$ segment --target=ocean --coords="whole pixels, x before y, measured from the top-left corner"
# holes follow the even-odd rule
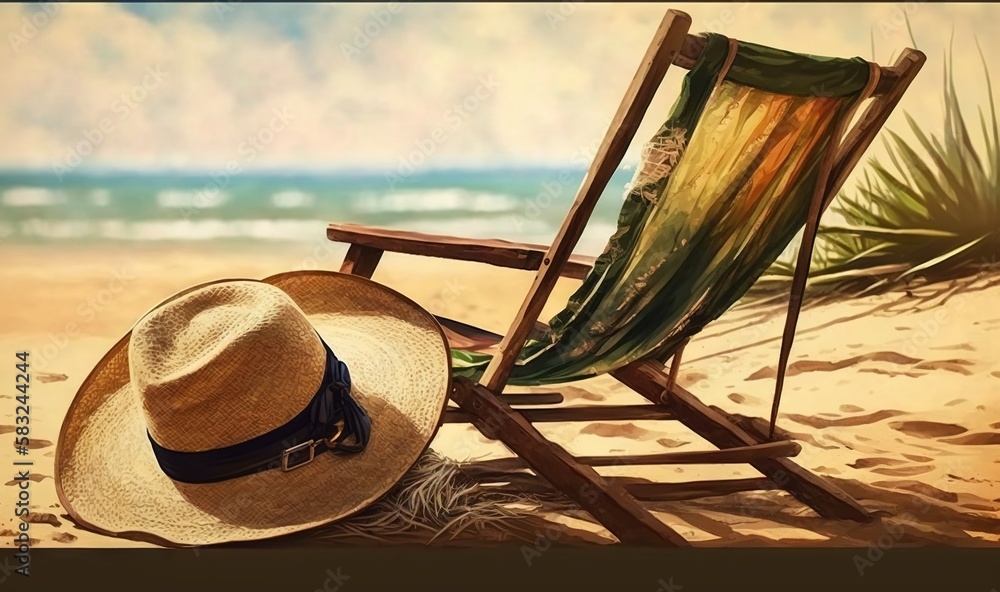
[[[553,239],[586,172],[582,169],[425,170],[406,177],[388,177],[382,173],[322,173],[280,172],[227,174],[194,172],[74,171],[59,177],[51,171],[0,171],[0,244],[133,244],[137,242],[208,241],[215,243],[278,242],[314,242],[324,236],[328,222],[350,222],[406,230],[479,238],[493,238],[547,244]],[[612,233],[632,171],[622,168],[613,176],[576,251],[598,254]]]

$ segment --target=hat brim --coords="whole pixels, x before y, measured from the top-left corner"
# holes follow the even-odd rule
[[[286,472],[279,468],[217,483],[191,484],[172,481],[159,468],[147,436],[142,407],[130,384],[127,334],[104,356],[80,387],[63,421],[55,456],[57,495],[70,516],[80,525],[104,534],[173,546],[195,546],[256,540],[289,534],[339,520],[359,512],[387,493],[417,461],[437,432],[447,403],[451,380],[451,362],[446,337],[434,317],[407,298],[368,279],[333,272],[305,271],[280,274],[261,280],[285,291],[298,305],[320,335],[350,368],[354,394],[372,417],[372,437],[364,452],[351,455],[321,454],[309,463]],[[219,282],[209,282],[172,296],[165,303],[198,288]],[[268,368],[248,368],[247,372],[268,372]]]

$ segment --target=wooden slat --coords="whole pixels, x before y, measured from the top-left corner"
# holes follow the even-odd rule
[[[480,382],[493,392],[498,392],[506,381],[529,332],[547,300],[584,229],[597,201],[625,154],[670,64],[681,49],[691,23],[690,15],[669,9],[660,24],[585,177],[576,197],[515,318],[484,373]]]
[[[391,252],[458,260],[480,262],[502,267],[533,271],[540,268],[549,246],[512,242],[496,239],[474,239],[397,230],[354,224],[328,224],[327,238],[332,241],[371,247]],[[583,279],[593,266],[594,258],[582,255],[572,255],[562,270],[562,277]]]
[[[570,407],[546,409],[516,409],[515,412],[519,413],[530,422],[535,423],[564,422],[574,422],[656,420],[670,420],[674,418],[669,411],[661,407],[648,404],[639,405],[607,406]],[[474,417],[462,410],[448,410],[444,413],[443,423],[469,423]]]
[[[622,542],[627,544],[688,546],[684,538],[645,509],[620,486],[608,482],[592,468],[577,462],[562,447],[545,439],[527,420],[500,401],[488,390],[465,379],[458,378],[453,381],[452,399],[476,418],[476,425],[489,437],[500,439],[511,450],[525,460],[536,473],[547,480],[592,515]]]
[[[748,491],[761,491],[777,489],[777,487],[771,480],[763,478],[751,478],[747,479],[709,480],[680,483],[624,483],[623,487],[638,500],[645,501],[678,501],[728,495],[734,493]]]
[[[576,458],[580,462],[592,466],[645,465],[713,464],[725,464],[746,463],[761,460],[796,456],[801,450],[801,446],[794,441],[786,440],[718,450],[685,451],[640,455],[582,456]]]
[[[544,393],[504,393],[499,396],[501,400],[509,405],[557,405],[564,402],[564,398],[562,394],[557,392],[548,392]]]
[[[608,482],[620,485],[631,495],[640,501],[678,501],[728,495],[734,493],[748,491],[762,491],[779,489],[769,478],[756,478],[708,480],[674,483],[661,483],[635,477],[616,477],[610,476],[605,478]],[[532,494],[552,494],[558,492],[549,483],[535,475],[525,471],[498,471],[481,467],[481,461],[461,465],[463,473],[477,482],[487,484],[497,484],[494,491],[507,491]]]
[[[681,51],[675,56],[673,64],[685,69],[692,69],[705,47],[707,40],[704,36],[695,34],[688,34],[685,39]],[[873,92],[873,96],[880,96],[891,92],[901,78],[906,76],[905,68],[900,68],[897,60],[897,64],[891,67],[880,67],[881,72],[880,81]]]
[[[641,455],[575,456],[577,462],[591,466],[669,465],[712,464],[728,464],[749,463],[754,461],[795,456],[801,451],[801,446],[792,440],[781,441],[715,450],[685,451]],[[483,467],[495,470],[515,470],[528,467],[523,459],[515,458],[492,459],[479,461]]]
[[[383,253],[382,249],[362,245],[352,244],[350,247],[340,270],[341,273],[350,274],[371,278],[380,260]]]
[[[810,506],[823,517],[869,522],[873,519],[872,515],[842,490],[823,478],[799,466],[789,459],[781,458],[752,461],[751,465],[802,502]],[[676,384],[667,394],[669,398],[669,408],[684,425],[719,448],[749,446],[760,442],[717,412],[705,405],[692,394]],[[658,402],[666,389],[668,376],[655,362],[643,361],[631,364],[612,373],[614,377],[653,402]]]

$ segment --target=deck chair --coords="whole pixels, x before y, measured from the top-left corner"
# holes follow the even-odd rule
[[[873,516],[834,484],[789,460],[801,450],[797,442],[774,439],[774,425],[820,217],[861,158],[925,61],[923,53],[907,48],[890,68],[857,59],[838,59],[791,53],[711,34],[689,35],[690,16],[670,9],[663,18],[551,247],[413,233],[348,224],[330,224],[328,239],[351,244],[340,271],[371,277],[385,251],[480,262],[536,272],[535,279],[508,331],[502,336],[439,316],[452,346],[455,373],[451,398],[458,407],[447,411],[445,421],[472,422],[486,437],[502,441],[528,467],[592,515],[624,544],[687,546],[687,540],[641,505],[640,500],[673,500],[759,489],[784,489],[823,517],[868,522]],[[705,403],[676,383],[684,343],[738,300],[801,231],[801,237],[782,340],[770,423],[760,418],[739,418]],[[646,455],[576,458],[541,434],[532,424],[641,419],[677,420],[719,449]],[[689,70],[669,118],[647,147],[618,219],[618,228],[601,257],[587,258],[572,253],[597,200],[619,165],[670,63]],[[506,386],[554,384],[607,373],[651,401],[648,405],[531,408],[531,395],[504,394]],[[766,478],[655,484],[599,475],[593,466],[675,463],[749,463]],[[546,325],[536,320],[560,276],[584,280],[565,308]]]

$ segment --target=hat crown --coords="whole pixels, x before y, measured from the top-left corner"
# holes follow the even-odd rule
[[[130,377],[134,391],[138,394],[152,438],[163,447],[178,451],[202,451],[238,444],[282,426],[305,408],[322,382],[327,356],[319,337],[295,302],[283,291],[271,285],[249,281],[231,281],[209,285],[174,298],[149,313],[133,328],[129,344]]]

